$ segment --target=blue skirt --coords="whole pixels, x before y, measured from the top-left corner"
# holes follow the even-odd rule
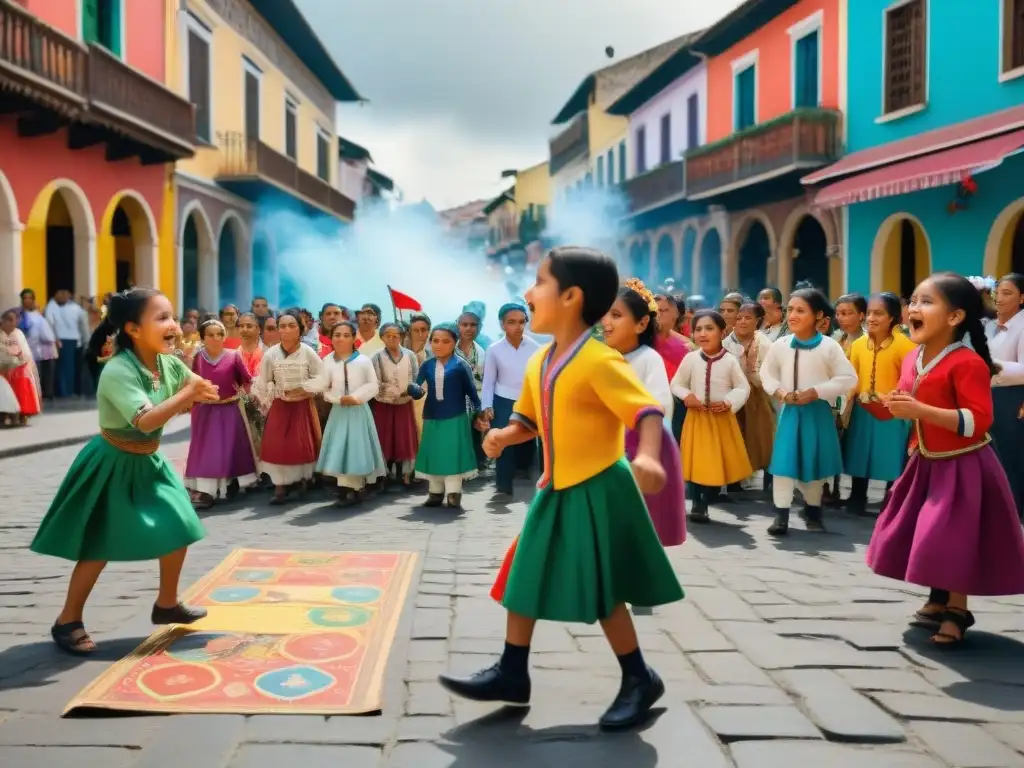
[[[906,460],[910,423],[902,419],[881,420],[856,403],[853,408],[849,425],[844,436],[844,473],[853,477],[888,482],[895,481],[901,474]]]
[[[323,434],[321,451],[316,466],[316,471],[322,474],[336,477],[346,475],[366,478],[370,483],[386,475],[387,471],[374,419],[369,405],[364,403],[356,406],[333,405]]]
[[[843,472],[843,462],[834,415],[829,402],[817,400],[805,405],[784,404],[779,413],[771,463],[768,469],[770,474],[807,483],[831,478]]]

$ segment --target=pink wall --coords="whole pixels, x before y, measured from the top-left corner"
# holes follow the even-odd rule
[[[792,110],[792,43],[787,30],[818,11],[823,13],[821,36],[822,108],[839,109],[839,82],[838,61],[839,39],[839,13],[838,0],[802,0],[720,55],[708,61],[708,142],[715,142],[733,133],[734,80],[732,62],[758,49],[757,96],[757,122],[765,122]]]
[[[16,3],[25,8],[44,22],[60,30],[70,37],[78,39],[78,28],[79,20],[78,7],[80,0],[16,0]]]
[[[124,6],[127,19],[126,33],[127,63],[144,73],[157,82],[166,83],[165,72],[166,19],[164,6],[166,0],[124,0]]]

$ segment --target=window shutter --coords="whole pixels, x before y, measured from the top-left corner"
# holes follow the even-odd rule
[[[687,103],[687,149],[692,149],[699,145],[699,95],[695,93],[689,96]]]
[[[245,130],[247,139],[254,140],[260,138],[259,124],[260,126],[259,115],[260,106],[259,97],[259,78],[250,72],[245,72]]]
[[[796,107],[818,107],[818,32],[815,31],[798,40],[796,48]]]
[[[90,43],[99,43],[99,0],[82,0],[82,37],[85,42]]]
[[[196,108],[196,133],[197,137],[207,142],[211,141],[210,91],[209,74],[209,44],[194,32],[190,31],[188,35],[189,79],[189,97]]]

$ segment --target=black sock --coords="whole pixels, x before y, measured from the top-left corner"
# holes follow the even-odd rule
[[[929,595],[928,602],[931,603],[941,605],[945,605],[949,602],[950,596],[949,591],[940,589],[932,588]]]
[[[625,654],[617,656],[624,677],[626,676],[644,678],[649,677],[649,670],[641,652],[639,646],[635,651]]]
[[[530,650],[530,646],[520,646],[511,644],[506,642],[504,648],[499,664],[504,671],[514,675],[523,676],[528,675],[528,662]]]

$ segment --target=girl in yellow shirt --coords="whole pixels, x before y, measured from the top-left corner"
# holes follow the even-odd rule
[[[536,352],[528,363],[521,393],[507,427],[488,432],[483,445],[488,456],[497,457],[505,448],[541,437],[544,471],[517,542],[509,551],[491,594],[508,610],[505,648],[498,663],[465,679],[442,675],[439,683],[450,692],[471,700],[527,706],[530,698],[529,647],[537,619],[600,624],[623,672],[619,693],[600,720],[601,728],[620,729],[640,724],[664,692],[664,684],[643,658],[627,603],[652,607],[681,599],[684,595],[651,521],[641,493],[658,493],[666,484],[666,473],[660,462],[664,409],[644,387],[621,354],[592,337],[592,329],[614,304],[620,287],[615,261],[599,251],[575,247],[554,248],[539,266],[535,285],[526,294],[533,332],[552,335],[554,341]],[[631,464],[624,457],[625,427],[638,432],[638,446]]]
[[[897,388],[904,357],[916,347],[907,337],[898,331],[901,315],[900,300],[894,293],[885,292],[871,295],[867,309],[867,334],[853,341],[848,357],[858,376],[858,383],[853,394],[853,406],[849,425],[844,436],[844,472],[852,477],[852,491],[847,503],[848,510],[856,514],[865,514],[869,480],[881,480],[890,484],[900,476],[907,455],[908,421],[893,417],[885,404],[891,392]]]

